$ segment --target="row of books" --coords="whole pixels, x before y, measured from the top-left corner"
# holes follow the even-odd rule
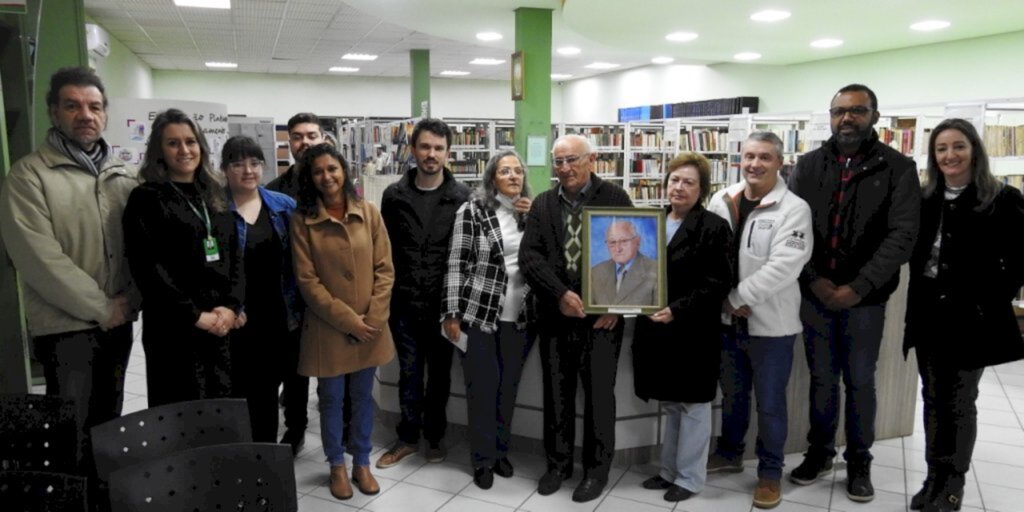
[[[793,129],[770,129],[766,130],[776,134],[782,140],[784,153],[802,153],[807,151],[805,143],[801,136],[801,131]]]
[[[994,157],[1017,156],[1024,156],[1024,125],[1020,126],[988,125],[985,128],[985,146],[989,155]]]
[[[638,131],[633,132],[630,137],[631,147],[658,148],[662,147],[663,139],[663,134],[661,130],[650,132]]]
[[[648,201],[661,199],[664,198],[662,180],[651,179],[649,180],[639,180],[630,189],[631,195],[634,200],[639,200]]]
[[[617,147],[621,148],[623,144],[623,130],[620,128],[609,131],[602,127],[582,128],[573,128],[571,127],[566,129],[566,134],[575,133],[584,136],[594,147]]]
[[[479,126],[456,127],[453,130],[453,135],[452,146],[478,145],[488,146],[488,131],[487,126]]]
[[[736,97],[690,102],[683,102],[671,104],[652,105],[622,108],[618,109],[619,122],[640,121],[674,118],[710,116],[721,116],[745,113],[758,113],[759,97]]]
[[[512,146],[515,144],[514,135],[514,128],[510,127],[506,128],[496,128],[495,134],[496,147],[508,146]]]
[[[720,128],[696,129],[691,131],[685,130],[680,133],[678,150],[683,151],[712,152],[723,152],[727,151],[728,145],[728,129],[724,127]]]
[[[906,128],[895,128],[879,127],[877,130],[880,141],[884,143],[906,155],[912,155],[915,149],[914,142],[914,129]]]
[[[473,174],[478,176],[482,175],[486,166],[486,160],[475,159],[475,160],[449,161],[449,169],[454,174]]]
[[[642,174],[648,176],[660,175],[662,171],[662,159],[655,157],[653,158],[642,158],[634,159],[632,162],[631,172],[637,174]]]

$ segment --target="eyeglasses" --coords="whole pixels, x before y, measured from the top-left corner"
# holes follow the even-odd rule
[[[496,170],[496,175],[502,177],[506,177],[512,175],[521,176],[525,173],[522,167],[517,167],[513,168],[509,167],[503,167]]]
[[[263,169],[264,163],[262,160],[251,159],[246,161],[242,161],[232,162],[228,164],[228,170],[239,173],[244,172],[247,168],[259,171]]]
[[[847,108],[841,107],[835,107],[830,109],[829,112],[832,118],[841,118],[848,114],[854,117],[861,118],[865,116],[873,110],[869,107],[861,106],[856,106]]]
[[[629,244],[635,240],[637,236],[632,237],[619,239],[606,240],[606,245],[613,248],[615,247],[624,246]]]
[[[552,159],[553,166],[556,168],[560,167],[565,164],[572,166],[578,162],[588,154],[583,154],[581,155],[571,155],[566,157],[556,158]]]

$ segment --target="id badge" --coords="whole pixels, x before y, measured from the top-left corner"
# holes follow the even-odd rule
[[[207,236],[203,241],[203,245],[207,263],[219,261],[219,252],[216,239],[211,236]]]

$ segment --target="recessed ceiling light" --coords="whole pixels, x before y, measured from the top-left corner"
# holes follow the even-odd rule
[[[481,32],[476,34],[476,39],[483,41],[495,41],[503,39],[502,34],[495,32]]]
[[[839,39],[829,38],[823,38],[811,42],[810,45],[816,48],[832,48],[840,46],[843,44],[843,41]]]
[[[950,22],[941,20],[928,20],[911,24],[910,29],[917,31],[930,31],[943,29],[950,26]]]
[[[563,80],[568,79],[573,77],[574,76],[570,74],[558,73],[553,73],[549,76],[554,80]]]
[[[337,66],[328,68],[330,72],[355,72],[359,71],[359,68],[353,67]]]
[[[670,57],[662,56],[658,56],[660,57],[656,57],[652,58],[651,62],[655,64],[668,64],[674,62],[674,58]]]
[[[238,67],[238,63],[228,62],[219,62],[211,61],[204,64],[210,68],[217,68],[232,69]]]
[[[787,11],[769,9],[755,13],[750,16],[750,20],[768,23],[780,21],[790,17],[791,13]]]
[[[734,55],[734,60],[746,61],[761,59],[762,55],[761,54],[754,52],[741,52]]]
[[[692,32],[674,32],[665,36],[666,40],[674,42],[684,42],[691,41],[697,38],[699,34]]]
[[[203,8],[226,9],[230,9],[230,0],[174,0],[174,4],[179,7],[194,7]]]
[[[378,57],[377,55],[369,54],[352,53],[348,53],[340,57],[344,60],[370,61],[375,61]]]
[[[610,69],[615,68],[620,66],[619,64],[604,62],[594,62],[583,67],[593,69]]]
[[[560,55],[567,56],[578,55],[581,51],[579,47],[565,46],[567,47],[561,47],[556,50]]]
[[[506,61],[501,59],[487,58],[477,58],[469,62],[470,64],[479,65],[499,65],[505,63]]]
[[[445,76],[463,76],[471,74],[467,71],[455,70],[444,70],[438,74]]]

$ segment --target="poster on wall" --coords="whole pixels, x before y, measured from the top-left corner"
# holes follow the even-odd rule
[[[217,103],[157,99],[111,98],[108,110],[108,125],[103,137],[112,147],[113,154],[128,163],[138,166],[143,161],[152,123],[159,113],[170,108],[177,108],[191,117],[199,127],[209,144],[211,166],[218,168],[221,149],[229,136],[227,108],[225,104]]]

